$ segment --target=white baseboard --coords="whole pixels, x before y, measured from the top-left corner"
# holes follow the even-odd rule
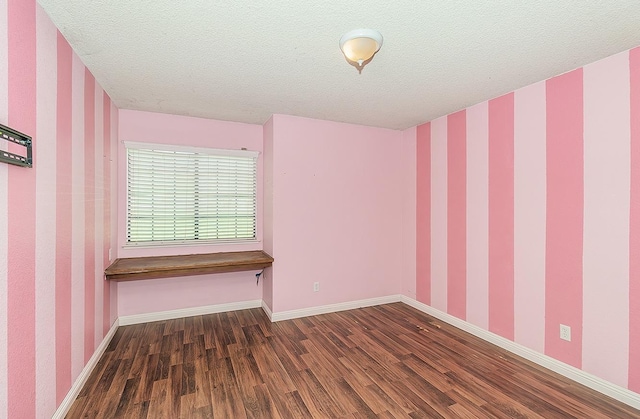
[[[408,297],[402,296],[402,302],[436,318],[493,344],[559,374],[635,408],[640,409],[640,394],[614,384],[574,367],[488,331]]]
[[[263,299],[262,304],[262,306],[261,304],[263,310],[270,320],[271,319],[272,319],[273,314],[270,308],[265,302]]]
[[[402,300],[402,296],[398,294],[388,296],[334,304],[287,311],[272,313],[265,311],[269,316],[272,322],[316,315],[348,310],[390,303],[399,302]]]
[[[263,300],[251,300],[247,301],[196,307],[149,313],[134,315],[123,316],[119,317],[119,324],[123,326],[128,325],[173,319],[224,312],[232,311],[255,308],[260,308]]]
[[[51,419],[63,419],[67,414],[83,387],[90,375],[111,341],[119,326],[119,322],[117,318],[100,344],[96,349],[91,357],[73,384],[71,388],[53,415]]]

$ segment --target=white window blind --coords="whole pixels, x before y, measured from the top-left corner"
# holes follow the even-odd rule
[[[135,143],[125,143],[127,152],[127,242],[132,245],[137,244],[216,241],[235,241],[254,240],[256,236],[256,168],[257,152],[187,148]]]

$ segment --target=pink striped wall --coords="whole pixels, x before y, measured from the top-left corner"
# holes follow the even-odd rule
[[[447,290],[448,262],[447,253],[449,249],[447,244],[448,222],[447,204],[448,200],[447,193],[447,165],[448,161],[447,154],[447,117],[442,117],[431,122],[430,175],[431,201],[430,216],[430,241],[430,277],[431,281],[430,286],[431,305],[439,310],[447,311]]]
[[[488,194],[489,200],[488,250],[489,270],[489,330],[509,339],[513,339],[514,331],[514,319],[513,298],[514,282],[513,261],[514,253],[513,246],[514,228],[513,224],[514,216],[513,212],[514,204],[513,164],[514,142],[514,94],[508,94],[489,101],[489,158],[488,162],[489,184]]]
[[[36,170],[35,231],[35,294],[36,308],[35,312],[36,378],[37,387],[53,387],[55,383],[55,377],[48,372],[49,366],[56,361],[56,346],[49,343],[55,342],[55,328],[48,326],[49,319],[56,317],[56,301],[48,296],[56,294],[57,286],[55,279],[56,273],[55,231],[56,223],[49,221],[56,218],[56,210],[49,204],[56,201],[56,181],[57,159],[44,159]],[[56,155],[56,130],[49,131],[48,127],[56,127],[56,113],[47,111],[56,107],[57,71],[50,72],[37,72],[36,81],[38,92],[36,99],[36,131],[41,133],[37,155],[43,156]],[[40,8],[36,8],[36,68],[56,68],[57,30]],[[47,393],[36,399],[36,416],[43,416],[56,403],[55,394]]]
[[[416,287],[420,301],[623,387],[640,392],[640,208],[640,64],[640,48],[618,54],[576,70],[524,88],[418,127],[417,168],[417,228],[418,270]],[[572,342],[559,340],[559,324],[571,326]],[[466,236],[456,230],[466,219]],[[431,260],[420,256],[430,247]],[[423,151],[430,140],[429,154]],[[460,309],[462,302],[466,302],[466,311]],[[425,183],[432,187],[429,195]],[[463,277],[461,265],[467,268]]]
[[[545,304],[546,321],[545,328],[545,353],[560,360],[577,367],[581,367],[582,307],[583,208],[583,91],[582,68],[551,79],[546,82],[546,110],[547,178]],[[572,343],[559,340],[559,324],[569,325],[572,329]]]
[[[451,314],[462,319],[466,319],[466,157],[466,114],[464,110],[448,116],[447,123],[449,128],[447,134],[447,206],[448,210],[447,227],[447,306]]]
[[[96,219],[95,172],[95,164],[94,160],[95,152],[95,80],[89,71],[85,68],[84,89],[84,153],[84,178],[85,186],[84,191],[85,201],[85,219],[84,242],[84,279],[85,283],[84,308],[85,329],[84,342],[84,362],[87,363],[95,348],[95,232],[94,228]]]
[[[612,382],[627,382],[629,359],[629,308],[628,304],[629,282],[630,147],[630,75],[628,54],[621,54],[589,65],[583,68],[584,126],[584,160],[583,265],[582,368]]]
[[[466,320],[471,323],[484,328],[488,328],[488,304],[489,300],[488,291],[488,248],[486,244],[488,240],[488,212],[489,208],[488,191],[488,103],[484,102],[466,110],[466,205],[466,288],[465,292],[473,298],[466,298]]]
[[[95,265],[95,255],[108,253],[111,201],[108,186],[111,182],[109,167],[112,119],[118,116],[110,100],[98,86],[35,0],[9,0],[0,4],[0,92],[8,92],[0,95],[0,122],[31,135],[34,139],[34,167],[30,169],[0,164],[0,334],[0,417],[51,417],[113,320],[113,313],[109,312],[110,295],[97,268],[104,268],[103,258]],[[95,132],[99,132],[104,151],[93,148]],[[94,101],[99,101],[101,114],[97,115]],[[82,352],[78,360],[77,348],[78,336]],[[96,191],[95,178],[104,183]],[[92,232],[88,238],[76,232]],[[75,186],[78,181],[87,187],[79,189]],[[96,298],[103,302],[96,311]],[[82,207],[82,214],[78,214],[78,202]],[[100,333],[93,333],[98,324]]]
[[[630,63],[630,120],[631,153],[630,196],[630,225],[629,252],[631,256],[629,262],[629,296],[628,300],[629,316],[629,388],[634,391],[640,393],[640,321],[636,320],[640,318],[640,257],[636,257],[640,254],[640,47],[630,51],[629,55]]]
[[[72,210],[71,200],[65,199],[56,200],[56,233],[57,237],[56,248],[56,309],[56,329],[60,338],[56,340],[56,400],[58,404],[65,395],[64,389],[71,387],[71,348],[69,344],[71,340],[71,266],[72,226],[71,214]],[[57,148],[56,159],[58,166],[56,180],[58,196],[72,196],[71,184],[72,180],[72,145],[71,141],[72,127],[72,50],[62,35],[58,33],[57,40],[57,54],[58,59],[57,68],[58,81],[57,92]]]
[[[431,230],[430,231],[431,223],[430,217],[431,209],[431,183],[430,179],[431,173],[431,125],[428,123],[417,127],[416,138],[416,170],[417,174],[416,185],[416,273],[417,280],[416,287],[416,299],[426,304],[431,304],[431,274],[430,269],[431,263],[431,248],[430,244]]]
[[[101,96],[103,111],[103,150],[102,148],[104,166],[102,172],[103,176],[102,183],[103,193],[102,200],[103,204],[102,208],[103,214],[102,246],[101,250],[102,266],[103,270],[110,264],[109,255],[109,250],[111,246],[111,141],[111,101],[107,94],[103,92]],[[107,281],[101,281],[103,302],[102,335],[104,336],[110,328],[114,318],[114,313],[111,312],[111,287],[116,287],[115,283]]]
[[[7,200],[8,212],[7,248],[2,250],[7,253],[7,352],[8,376],[6,389],[8,402],[6,417],[36,417],[36,385],[35,258],[35,183],[36,170],[26,170],[12,165],[8,169],[8,196],[2,198]],[[6,29],[8,33],[8,64],[8,113],[5,121],[17,130],[28,133],[36,132],[36,1],[9,0],[2,5],[8,8],[8,20]],[[36,162],[39,156],[36,148],[33,155]]]
[[[402,242],[401,253],[402,257],[401,294],[416,299],[416,265],[417,259],[416,238],[417,228],[416,224],[417,188],[416,179],[417,181],[416,170],[417,127],[414,126],[402,132],[402,163],[403,171],[401,183],[401,189],[403,197],[402,202]]]
[[[545,320],[545,252],[546,210],[546,142],[539,140],[545,137],[546,127],[546,109],[545,82],[540,82],[516,91],[514,97],[514,337],[515,341],[540,352],[544,352]]]
[[[7,416],[8,394],[8,366],[7,361],[8,341],[8,322],[7,315],[8,302],[7,298],[8,286],[8,269],[7,265],[8,259],[7,251],[8,247],[8,205],[6,197],[8,196],[8,165],[0,165],[0,416]],[[0,29],[0,71],[0,92],[8,92],[8,56],[8,30]],[[8,122],[8,98],[6,94],[0,94],[0,122]],[[0,28],[6,28],[8,20],[8,10],[6,6],[0,6]],[[4,150],[8,145],[0,143],[0,148]]]

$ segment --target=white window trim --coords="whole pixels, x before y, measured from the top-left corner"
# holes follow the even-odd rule
[[[258,158],[260,153],[259,151],[241,149],[239,150],[206,148],[202,147],[184,146],[168,144],[162,144],[141,142],[123,141],[126,149],[130,148],[152,150],[158,150],[180,152],[189,152],[213,155],[231,156],[240,157],[249,157]]]
[[[261,240],[257,239],[235,240],[214,240],[216,241],[208,240],[188,241],[167,241],[145,242],[127,242],[120,248],[127,249],[163,248],[182,247],[187,247],[220,246],[225,247],[247,245],[261,243]]]

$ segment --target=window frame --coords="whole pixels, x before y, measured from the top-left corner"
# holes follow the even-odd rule
[[[124,240],[122,249],[151,248],[167,248],[187,246],[229,246],[233,247],[253,244],[260,242],[260,173],[259,175],[260,165],[259,159],[261,152],[256,150],[238,149],[225,149],[179,145],[162,143],[127,141],[122,141],[124,148],[124,188],[125,192],[124,209]],[[161,241],[146,241],[132,242],[128,241],[129,209],[129,171],[128,152],[129,148],[136,149],[153,150],[175,152],[186,152],[219,156],[242,157],[253,158],[255,162],[254,193],[255,204],[254,209],[254,237],[245,239],[188,239]]]

